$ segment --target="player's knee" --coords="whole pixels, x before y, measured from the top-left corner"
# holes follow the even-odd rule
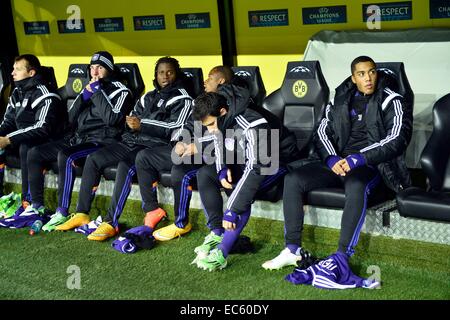
[[[186,173],[184,169],[183,170],[183,165],[173,165],[171,171],[171,180],[173,184],[176,183],[180,183]]]
[[[59,167],[64,166],[65,166],[68,159],[70,155],[69,155],[63,150],[62,150],[58,152],[57,159],[58,165]]]
[[[40,161],[41,155],[38,149],[37,148],[33,148],[29,150],[27,154],[27,161],[33,163],[41,162]]]
[[[85,162],[84,168],[98,168],[97,156],[96,158],[95,155],[91,153],[92,154],[87,155]]]
[[[350,179],[352,180],[346,182],[345,189],[346,198],[359,197],[363,195],[364,195],[365,191],[366,191],[367,185],[366,181],[363,181],[359,179]]]
[[[148,150],[143,150],[139,152],[138,153],[135,160],[135,164],[137,169],[143,169],[148,168],[148,167],[151,162],[151,153],[145,152]]]

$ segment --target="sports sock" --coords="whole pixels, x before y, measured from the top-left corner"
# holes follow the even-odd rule
[[[292,253],[298,255],[300,255],[300,247],[298,245],[292,244],[287,244],[286,246],[290,251]]]
[[[222,228],[217,228],[212,230],[211,230],[215,235],[220,236],[224,233],[224,229]]]
[[[236,223],[236,229],[234,230],[225,230],[222,242],[218,245],[218,250],[219,248],[222,252],[224,257],[226,258],[232,248],[234,243],[238,238],[243,229],[247,223],[249,219],[250,215],[250,210],[247,211],[239,215],[239,219]]]
[[[66,208],[58,207],[56,211],[56,212],[60,212],[64,217],[67,217],[68,215],[68,209]]]

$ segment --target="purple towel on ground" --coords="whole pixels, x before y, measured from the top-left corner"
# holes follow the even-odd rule
[[[11,228],[18,228],[31,227],[36,220],[41,220],[44,224],[48,222],[49,221],[49,217],[45,215],[43,216],[39,215],[39,214],[32,211],[23,211],[23,212],[19,214],[15,214],[15,215],[9,218],[3,219],[0,220],[0,227]]]
[[[285,280],[289,281],[295,284],[299,284],[312,285],[318,288],[327,289],[342,289],[355,288],[359,287],[372,289],[378,287],[380,283],[372,279],[365,279],[355,275],[351,270],[348,263],[348,258],[346,254],[340,252],[336,252],[325,259],[317,262],[306,269],[295,268],[293,273],[286,276]]]
[[[133,228],[126,231],[123,236],[118,238],[112,243],[112,247],[116,250],[122,253],[133,253],[140,249],[149,249],[153,248],[155,244],[155,240],[152,234],[153,233],[153,229],[147,226],[139,226],[134,228]]]
[[[114,249],[122,253],[133,253],[137,251],[137,247],[131,240],[124,237],[120,237],[113,241],[112,246]]]

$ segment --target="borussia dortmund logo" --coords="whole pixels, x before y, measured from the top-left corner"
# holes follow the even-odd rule
[[[72,88],[75,93],[77,93],[81,92],[81,91],[83,87],[81,79],[77,78],[73,81],[72,86]]]
[[[307,94],[308,88],[307,84],[302,80],[298,80],[293,84],[292,91],[293,95],[298,98],[302,98]]]

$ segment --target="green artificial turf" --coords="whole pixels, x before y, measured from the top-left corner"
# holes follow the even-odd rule
[[[372,274],[367,272],[369,266],[376,266],[381,272],[382,288],[373,290],[358,289],[335,291],[323,290],[307,286],[295,286],[283,278],[292,271],[291,267],[276,271],[267,271],[261,268],[261,263],[276,256],[283,247],[283,222],[252,217],[243,234],[250,237],[256,249],[255,253],[229,255],[227,268],[217,272],[203,271],[190,264],[194,257],[193,249],[202,242],[207,232],[203,211],[191,210],[192,231],[181,238],[166,242],[160,242],[151,250],[141,250],[134,254],[121,254],[111,248],[111,241],[101,242],[88,241],[83,235],[71,232],[40,233],[34,236],[28,235],[28,229],[0,229],[0,299],[84,299],[88,300],[105,299],[230,300],[283,300],[328,299],[346,300],[363,299],[450,299],[450,250],[449,246],[406,240],[397,240],[380,236],[362,235],[351,263],[353,271],[360,276],[368,277]],[[339,230],[305,225],[303,246],[322,257],[334,252],[339,234]],[[142,224],[143,216],[139,201],[128,201],[121,219],[121,231]],[[92,212],[93,217],[105,209],[109,198],[97,195]],[[67,284],[75,286],[73,266],[80,271],[80,289],[69,289]],[[46,190],[46,203],[56,204],[55,190]],[[173,222],[173,209],[166,205],[171,220],[161,223],[165,225]],[[76,204],[76,193],[72,202]]]

